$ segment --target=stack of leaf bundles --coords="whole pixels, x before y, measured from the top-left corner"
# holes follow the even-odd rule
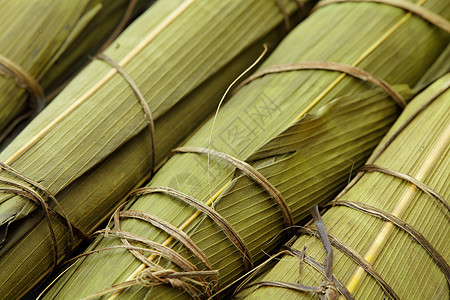
[[[332,275],[357,299],[447,299],[449,294],[450,228],[449,206],[450,188],[448,183],[450,159],[450,73],[432,85],[413,100],[374,153],[364,174],[358,181],[354,180],[340,198],[330,203],[331,208],[323,216],[323,222],[330,239],[333,252]],[[319,271],[325,259],[324,248],[314,226],[301,229],[302,234],[291,246],[293,255],[286,255],[270,270],[253,282],[253,287],[258,281],[267,283],[252,292],[244,299],[318,299],[314,294],[297,290],[299,284],[318,287],[325,276]],[[299,274],[299,260],[296,256],[304,251],[305,257]],[[252,290],[241,291],[239,299]],[[275,282],[280,287],[268,287]],[[333,287],[339,289],[337,284]]]
[[[54,1],[50,0],[40,1],[35,0],[29,1],[1,0],[0,5],[0,78],[0,143],[19,121],[34,115],[46,104],[46,95],[65,79],[73,73],[75,69],[87,61],[87,55],[98,49],[113,32],[122,28],[121,21],[128,19],[130,14],[127,9],[136,9],[134,1],[122,0],[118,1],[110,0]],[[143,6],[144,1],[140,1],[139,7]]]
[[[203,121],[213,112],[227,86],[261,54],[263,42],[276,44],[286,32],[283,15],[276,0],[241,0],[187,1],[175,0],[157,2],[127,28],[104,53],[114,61],[95,60],[80,73],[58,96],[0,155],[0,161],[35,182],[30,184],[5,170],[0,171],[1,188],[0,205],[0,298],[14,298],[22,294],[49,272],[54,262],[61,259],[68,245],[69,233],[64,214],[50,199],[50,192],[58,200],[74,227],[76,243],[80,242],[78,229],[88,234],[107,218],[132,189],[140,185],[149,177],[153,165],[158,164]],[[59,221],[52,215],[51,222],[57,247],[58,258],[54,256],[54,245],[43,207],[32,202],[39,195],[59,213]],[[292,13],[299,11],[295,0],[284,3],[283,10]],[[148,107],[155,126],[150,131],[147,119]],[[120,64],[118,69],[110,64]],[[38,195],[29,195],[37,190]],[[15,186],[4,182],[14,182]]]
[[[416,15],[386,4],[362,3],[341,3],[321,7],[294,29],[252,77],[252,81],[240,88],[220,110],[215,121],[211,119],[186,142],[184,148],[178,149],[153,178],[148,187],[136,191],[129,204],[114,214],[110,228],[91,245],[90,250],[102,252],[87,255],[66,272],[46,294],[47,299],[95,296],[113,293],[121,299],[183,299],[191,297],[212,296],[218,282],[222,287],[236,279],[260,260],[279,243],[287,227],[302,220],[313,205],[328,201],[347,183],[350,173],[365,161],[396,119],[400,111],[392,98],[379,87],[343,72],[368,72],[393,84],[414,85],[448,43],[450,36],[448,32],[433,25]],[[437,0],[426,1],[426,9],[450,17],[450,5]],[[311,61],[344,63],[327,65],[343,71],[307,70],[280,71],[300,67],[327,67],[326,63],[316,64]],[[397,90],[405,96],[409,88],[397,86]],[[129,245],[140,248],[142,252],[130,250]],[[101,251],[111,247],[128,248]],[[219,152],[208,152],[208,147]]]

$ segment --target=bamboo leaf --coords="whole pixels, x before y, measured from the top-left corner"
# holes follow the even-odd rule
[[[255,80],[238,91],[222,108],[215,123],[211,148],[248,162],[248,158],[283,132],[292,124],[304,117],[306,129],[309,119],[315,120],[315,116],[326,118],[324,129],[317,129],[304,138],[304,147],[281,146],[280,151],[253,157],[262,159],[253,163],[283,195],[297,221],[305,217],[309,208],[318,203],[331,199],[346,183],[352,170],[364,162],[393,122],[398,112],[392,100],[373,86],[337,72],[309,70],[268,75]],[[421,19],[396,8],[372,3],[343,3],[320,8],[293,30],[261,67],[307,61],[327,61],[345,63],[360,67],[392,84],[403,83],[413,87],[448,43],[449,36]],[[187,153],[176,154],[164,164],[148,185],[154,187],[167,186],[178,190],[210,205],[232,225],[246,243],[255,262],[261,261],[265,252],[273,249],[281,239],[279,233],[284,225],[283,217],[274,201],[268,197],[262,188],[241,175],[228,163],[211,155],[209,167],[207,154]],[[242,255],[218,226],[208,218],[170,195],[144,195],[131,202],[126,208],[153,214],[184,230],[208,257],[214,269],[219,270],[219,283],[223,286],[233,281],[245,272]],[[86,257],[59,279],[46,295],[47,298],[67,298],[76,294],[85,297],[117,284],[135,279],[145,268],[126,251],[115,251]],[[149,289],[138,284],[107,297],[124,299],[137,298],[184,299],[192,296],[167,284]],[[129,220],[123,220],[120,227],[156,242],[167,244],[201,268],[199,262],[181,245],[171,242],[169,235],[151,226]],[[213,120],[209,120],[186,141],[185,146],[208,147]],[[446,17],[450,15],[449,7],[438,1],[427,1],[426,7]],[[90,248],[97,249],[117,245],[117,241],[99,237]],[[161,259],[158,264],[168,269],[177,267]],[[347,109],[322,108],[336,99],[335,106]],[[326,112],[334,112],[334,117],[328,116]]]
[[[351,248],[373,267],[401,299],[435,299],[446,298],[449,293],[448,283],[444,273],[426,250],[405,231],[369,214],[346,207],[336,206],[327,211],[322,217],[329,234]],[[431,187],[445,199],[449,199],[448,170],[450,159],[448,152],[450,140],[450,90],[450,74],[446,74],[414,99],[379,146],[377,150],[423,105],[435,96],[440,95],[403,130],[374,162],[377,165],[409,175]],[[440,202],[432,196],[415,188],[413,184],[400,178],[377,172],[366,172],[357,183],[351,186],[337,202],[362,202],[395,215],[418,231],[447,262],[450,257],[448,242],[450,235],[450,225],[448,215],[448,208],[443,209]],[[374,277],[370,276],[335,246],[334,253],[333,274],[343,282],[356,299],[389,297]],[[277,281],[296,282],[298,275],[298,260],[286,255],[272,268],[260,276],[256,281]],[[265,288],[247,292],[243,291],[238,298],[259,299],[263,296],[271,298],[310,299],[311,295],[281,289]],[[323,247],[320,240],[313,236],[302,235],[291,245],[295,249],[302,249],[306,245],[306,253],[319,261],[323,261]],[[301,284],[317,285],[320,274],[303,270]]]
[[[161,164],[171,150],[187,137],[213,110],[228,84],[259,56],[265,41],[275,45],[285,33],[283,17],[275,0],[231,1],[204,1],[176,0],[157,2],[130,26],[104,53],[118,62],[136,83],[150,107],[155,124],[157,164]],[[84,69],[58,96],[0,155],[0,160],[48,188],[56,197],[75,226],[89,234],[110,215],[132,189],[140,185],[148,178],[152,154],[150,136],[140,103],[127,82],[107,62],[95,60]],[[0,249],[0,269],[9,271],[0,273],[0,298],[19,297],[46,276],[53,263],[53,247],[41,209],[23,197],[0,194],[1,233],[5,240]],[[60,222],[54,221],[53,226],[58,244],[59,260],[63,257],[68,238],[68,230]],[[293,21],[299,21],[298,7],[294,0],[284,4]],[[10,179],[4,171],[0,175]]]
[[[78,69],[88,62],[88,55],[94,53],[117,27],[121,20],[128,6],[128,1],[124,0],[114,1],[105,1],[89,0],[64,2],[46,1],[18,1],[2,0],[0,4],[1,8],[0,15],[2,22],[0,26],[0,54],[20,66],[41,85],[47,95],[60,85]],[[22,87],[17,85],[13,79],[0,75],[0,142],[4,140],[6,136],[15,126],[14,121],[23,116],[29,117],[33,114],[29,111],[38,109],[30,106],[30,94]],[[134,16],[143,9],[144,1],[139,1],[135,11]]]

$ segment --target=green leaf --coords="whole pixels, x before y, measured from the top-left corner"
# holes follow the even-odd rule
[[[212,113],[227,86],[260,55],[264,41],[274,45],[285,35],[284,21],[276,0],[233,1],[190,1],[174,0],[157,2],[131,25],[104,53],[119,62],[140,89],[152,112],[156,130],[156,162],[161,164],[172,149],[184,140]],[[130,191],[148,179],[150,173],[151,153],[150,137],[141,106],[129,84],[107,62],[95,60],[84,69],[25,129],[0,155],[0,160],[24,175],[44,185],[56,196],[74,225],[88,233],[93,232],[125,198]],[[2,193],[0,197],[0,228],[5,240],[0,249],[0,269],[5,270],[0,276],[0,298],[18,298],[44,277],[50,270],[53,258],[52,245],[47,224],[43,217],[42,210],[25,198]],[[54,219],[54,226],[61,260],[68,240],[68,230]],[[284,4],[291,15],[299,9],[293,0]],[[0,177],[11,177],[4,172],[0,172]],[[296,15],[292,18],[298,21],[300,16]],[[78,238],[75,244],[82,242]]]
[[[86,0],[80,1],[17,1],[3,0],[0,4],[2,8],[0,15],[2,21],[0,25],[0,54],[19,65],[34,78],[42,87],[47,95],[60,86],[78,70],[89,61],[88,56],[93,54],[104,42],[118,26],[128,6],[129,1],[125,0],[111,1]],[[31,117],[30,94],[22,87],[18,86],[14,80],[1,75],[0,80],[0,143],[4,140],[6,136],[14,127],[14,122],[24,116]],[[136,6],[133,15],[143,10],[144,1],[140,0]]]
[[[423,247],[403,230],[395,226],[389,229],[386,222],[366,213],[342,206],[336,206],[329,209],[322,218],[328,233],[343,242],[366,259],[401,299],[435,299],[446,298],[449,292],[448,284],[443,272]],[[374,164],[409,175],[426,184],[445,199],[450,199],[450,189],[448,183],[450,132],[450,74],[446,74],[414,99],[384,139],[375,152],[395,133],[417,109],[434,97],[440,89],[445,90],[402,131],[374,162]],[[450,236],[450,224],[447,209],[433,197],[416,188],[410,183],[399,178],[378,172],[366,172],[338,201],[354,201],[374,206],[399,217],[422,234],[447,262],[450,255],[448,244]],[[337,248],[333,248],[333,274],[346,286],[356,299],[373,298],[381,299],[389,297],[373,277],[365,272],[357,274],[358,265]],[[281,281],[295,283],[299,277],[299,260],[290,256],[284,256],[277,264],[254,281]],[[311,299],[312,295],[279,288],[264,287],[260,289],[243,291],[237,298],[256,299],[263,297],[283,299]],[[306,247],[306,254],[323,264],[324,252],[320,239],[309,235],[303,235],[293,242],[292,248],[300,250]],[[300,283],[317,287],[324,276],[303,263]],[[368,254],[369,249],[374,250],[373,255]],[[378,242],[378,248],[374,243],[376,238]]]
[[[271,74],[251,82],[236,93],[221,109],[216,120],[211,143],[214,150],[224,152],[241,160],[246,160],[254,154],[255,165],[283,195],[297,221],[305,217],[310,207],[333,197],[348,181],[351,170],[364,162],[394,121],[399,112],[393,102],[372,85],[336,72],[308,70]],[[324,61],[345,63],[357,66],[392,84],[402,83],[413,87],[449,43],[449,35],[431,26],[421,19],[390,6],[371,3],[342,3],[321,8],[316,11],[291,32],[261,67],[306,61]],[[263,189],[242,176],[228,163],[211,155],[209,169],[207,154],[177,154],[167,161],[150,182],[149,187],[169,186],[206,203],[212,202],[214,209],[226,219],[246,243],[256,263],[264,257],[264,253],[276,247],[281,238],[278,234],[284,225],[283,218],[273,200],[267,197]],[[168,195],[149,194],[132,201],[125,209],[151,213],[185,230],[192,239],[207,255],[214,269],[219,270],[219,284],[223,286],[233,281],[245,272],[241,254],[217,225],[200,213],[187,227],[184,222],[195,213],[195,209]],[[45,296],[49,298],[69,298],[75,295],[84,297],[133,278],[141,268],[139,262],[124,249],[96,254],[83,259],[61,277]],[[138,285],[128,288],[119,295],[120,299],[185,299],[191,296],[167,284],[148,288]],[[305,145],[282,145],[266,155],[267,143],[279,136],[278,143],[289,135],[279,135],[298,120],[299,130],[321,124],[323,128],[306,134],[299,142]],[[160,243],[167,241],[168,235],[160,230],[137,220],[121,220],[121,229]],[[208,147],[212,121],[208,121],[186,141],[185,146]],[[427,1],[426,7],[446,17],[450,17],[450,9],[440,1]],[[120,244],[117,239],[99,238],[90,247],[97,249]],[[201,268],[199,261],[191,256],[184,247],[176,243],[169,243],[173,248]],[[163,268],[177,268],[158,257],[157,261]],[[364,94],[369,90],[376,90],[379,94]],[[345,107],[346,102],[354,104]]]

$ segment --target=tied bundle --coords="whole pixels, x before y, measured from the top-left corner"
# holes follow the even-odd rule
[[[123,29],[129,19],[141,11],[145,5],[144,1],[129,0],[110,1],[89,0],[77,1],[25,1],[4,0],[0,2],[0,17],[2,21],[0,25],[0,143],[4,140],[8,135],[20,122],[37,114],[51,98],[52,91],[56,90],[78,69],[88,61],[88,56],[107,43]]]
[[[314,205],[328,201],[347,183],[351,171],[362,165],[395,121],[411,92],[408,86],[415,85],[447,45],[450,37],[446,27],[437,26],[418,14],[416,10],[427,11],[427,15],[450,17],[450,6],[439,1],[429,0],[424,8],[416,4],[409,10],[384,3],[338,3],[319,8],[288,35],[258,71],[241,84],[227,103],[180,148],[174,150],[171,157],[153,178],[148,186],[135,191],[130,195],[128,204],[119,208],[111,218],[111,227],[97,232],[99,236],[80,259],[49,288],[44,298],[61,299],[73,297],[95,298],[103,296],[124,299],[136,298],[167,299],[205,298],[214,297],[226,286],[257,264],[264,256],[264,252],[273,250],[294,224],[302,220]]]
[[[108,217],[132,189],[142,184],[175,147],[189,135],[216,107],[221,95],[231,81],[250,65],[261,53],[263,43],[276,44],[286,32],[285,21],[292,15],[290,22],[297,20],[301,11],[296,1],[283,2],[283,11],[276,0],[228,1],[217,0],[209,1],[174,0],[157,2],[122,33],[108,49],[87,66],[17,138],[1,153],[0,190],[0,298],[14,298],[20,296],[45,277],[70,250],[89,234]]]
[[[450,132],[450,74],[446,74],[414,99],[355,178],[338,197],[326,205],[328,209],[317,227],[309,225],[299,229],[297,239],[293,239],[277,257],[281,261],[249,284],[242,284],[237,298],[252,299],[315,299],[314,294],[324,297],[327,291],[320,287],[323,283],[347,299],[383,298],[396,299],[447,299],[449,294],[450,268],[448,264],[450,257],[448,242],[450,238],[450,208],[449,203],[450,189],[448,183]]]

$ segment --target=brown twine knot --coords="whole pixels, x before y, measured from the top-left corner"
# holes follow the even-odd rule
[[[137,277],[139,284],[146,287],[150,287],[155,285],[164,284],[169,284],[175,287],[181,288],[184,285],[181,279],[168,277],[176,272],[172,269],[167,269],[157,270],[154,268],[148,268],[139,273]]]
[[[334,300],[338,299],[339,293],[337,288],[334,282],[324,280],[319,286],[324,291],[320,294],[319,295],[319,299],[328,300]]]
[[[178,272],[172,269],[165,269],[156,265],[153,267],[146,268],[137,275],[136,280],[139,285],[146,287],[151,287],[159,285],[164,285],[168,284],[175,288],[181,289],[187,292],[195,299],[208,298],[212,297],[213,293],[217,284],[215,281],[207,281],[202,278],[205,275],[210,275],[211,271],[201,272],[203,271],[193,272]]]

